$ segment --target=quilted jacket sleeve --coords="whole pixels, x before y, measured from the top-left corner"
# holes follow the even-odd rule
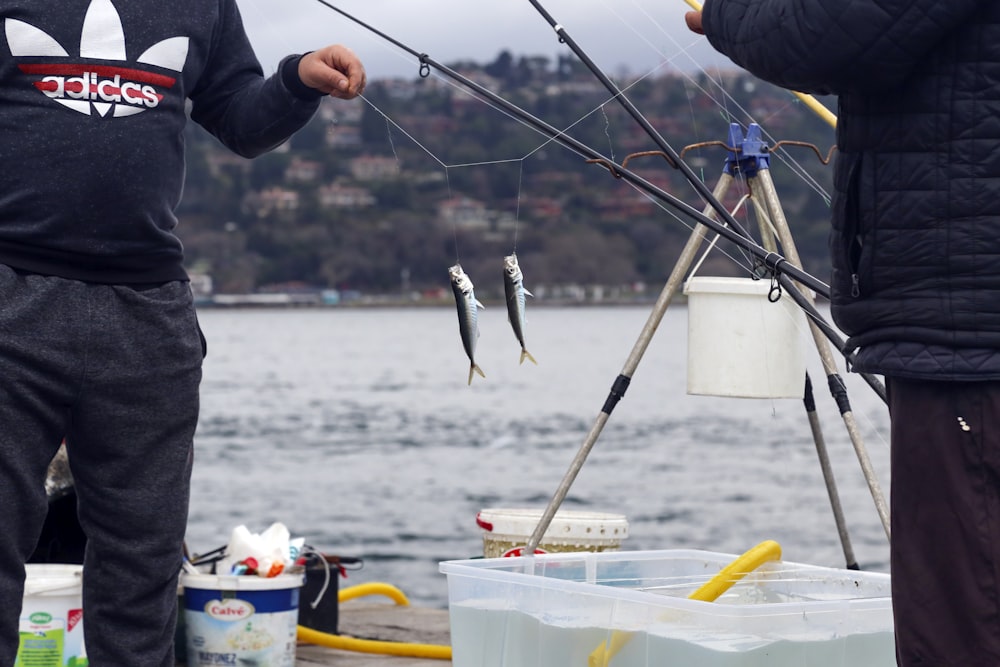
[[[707,0],[703,9],[703,24],[706,35],[715,48],[758,77],[787,88],[823,94],[840,94],[883,90],[895,86],[921,65],[922,57],[957,27],[970,20],[979,9],[994,0]]]

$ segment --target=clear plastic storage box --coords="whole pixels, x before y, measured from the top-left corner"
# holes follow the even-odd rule
[[[685,599],[735,559],[734,555],[688,550],[539,554],[534,557],[479,559],[442,562],[439,569],[447,576],[454,667],[893,667],[895,663],[889,575],[777,561],[766,563],[741,579],[713,603]]]

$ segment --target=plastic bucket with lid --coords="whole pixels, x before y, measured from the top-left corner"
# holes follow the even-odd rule
[[[70,667],[87,664],[83,638],[82,583],[82,566],[65,564],[26,564],[25,569],[26,577],[19,626],[19,644],[16,665],[36,667]]]
[[[597,552],[617,550],[628,535],[628,523],[624,515],[576,511],[557,511],[537,547],[537,552],[577,552],[584,551]],[[543,511],[538,509],[519,509],[493,508],[481,510],[477,516],[477,524],[483,529],[484,557],[489,558],[520,556],[543,515]]]
[[[285,574],[269,578],[247,575],[182,574],[187,666],[194,667],[225,665],[267,665],[271,667],[294,667],[299,598],[304,576]]]
[[[803,313],[787,294],[774,302],[770,301],[771,284],[769,280],[722,277],[691,277],[683,289],[688,298],[688,345],[687,394],[751,398],[803,398],[805,383],[805,344],[802,334],[806,327]]]

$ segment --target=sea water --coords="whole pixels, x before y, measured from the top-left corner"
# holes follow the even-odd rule
[[[650,307],[546,308],[534,303],[529,312],[529,348],[539,363],[518,365],[519,345],[510,332],[503,308],[488,307],[481,315],[477,361],[488,375],[467,385],[468,363],[457,333],[454,308],[204,310],[198,314],[208,342],[195,453],[188,545],[193,554],[222,546],[238,524],[259,532],[277,520],[322,552],[362,558],[365,567],[349,572],[341,587],[372,581],[394,583],[414,604],[446,608],[449,594],[439,562],[483,555],[482,529],[476,524],[476,513],[487,507],[545,508],[577,454],[650,313]],[[695,548],[737,554],[768,538],[780,542],[785,559],[833,567],[846,565],[802,400],[719,399],[685,394],[686,309],[672,306],[647,350],[624,399],[617,405],[561,509],[625,514],[630,534],[622,550]],[[812,368],[817,407],[853,548],[862,571],[888,571],[888,543],[835,401],[816,378],[826,377],[821,365]],[[887,417],[884,406],[854,373],[844,373],[855,417],[884,488],[888,491]]]
[[[793,637],[781,637],[780,631],[769,637],[731,632],[711,632],[693,625],[673,625],[664,622],[651,624],[646,628],[628,633],[628,639],[614,658],[613,667],[663,667],[669,665],[696,665],[703,667],[893,667],[895,663],[894,638],[890,631],[835,636],[818,629],[813,636],[798,634]],[[550,667],[554,665],[587,667],[590,654],[612,637],[614,631],[564,613],[533,615],[509,608],[510,603],[499,600],[477,600],[475,604],[453,604],[450,609],[452,636],[462,639],[454,645],[453,664],[457,667]],[[775,615],[775,624],[780,626],[780,617]]]

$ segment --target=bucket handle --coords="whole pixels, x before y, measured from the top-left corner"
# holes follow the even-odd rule
[[[78,582],[68,583],[52,584],[45,586],[30,586],[25,583],[24,594],[27,595],[34,595],[54,592],[56,591],[67,590],[78,587],[80,584],[79,580]]]

